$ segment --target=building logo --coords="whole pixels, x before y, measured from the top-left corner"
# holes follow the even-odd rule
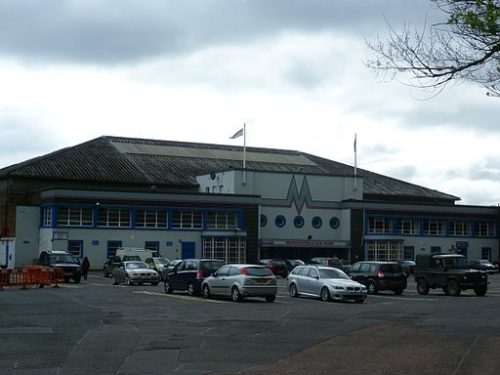
[[[297,188],[297,184],[294,176],[292,176],[287,195],[286,201],[290,207],[293,203],[294,204],[298,213],[300,214],[305,204],[307,208],[312,200],[307,178],[304,176],[300,190],[300,193]]]

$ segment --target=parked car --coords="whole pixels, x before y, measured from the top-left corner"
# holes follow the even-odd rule
[[[216,271],[226,263],[224,261],[216,259],[185,259],[176,265],[166,276],[164,283],[164,287],[165,293],[171,293],[175,291],[186,291],[191,295],[201,294],[201,285],[204,279]]]
[[[397,262],[401,265],[406,276],[407,277],[414,273],[415,269],[415,262],[410,260],[402,260]]]
[[[336,257],[313,257],[308,263],[312,265],[320,265],[328,267],[334,267],[339,269],[345,272],[349,272],[350,270],[350,265],[347,264],[343,262],[340,258]]]
[[[301,265],[305,265],[305,262],[299,259],[285,259],[285,262],[288,268],[288,273],[296,267]]]
[[[203,297],[208,298],[215,296],[231,297],[233,301],[238,302],[247,297],[263,297],[268,302],[274,302],[277,292],[277,284],[276,277],[269,268],[263,265],[235,264],[223,266],[202,282],[201,288]]]
[[[407,279],[401,266],[396,262],[370,261],[361,261],[354,264],[350,272],[350,278],[366,286],[369,294],[375,294],[380,291],[388,290],[393,291],[397,294],[402,294],[407,285]]]
[[[293,269],[287,278],[287,288],[291,297],[298,297],[301,295],[319,297],[324,301],[335,300],[353,300],[358,303],[362,303],[367,298],[367,289],[364,285],[352,280],[341,270],[337,268],[311,265],[306,266],[299,266]]]
[[[164,269],[167,268],[170,263],[170,260],[160,257],[155,257],[153,258],[146,258],[144,261],[149,268],[153,269],[158,272],[159,275],[162,282],[164,279]]]
[[[490,273],[494,273],[499,272],[499,270],[498,265],[495,265],[488,260],[487,260],[481,259],[483,260],[474,260],[469,262],[469,267],[472,269],[483,271]]]
[[[163,268],[162,273],[162,281],[164,281],[168,273],[172,272],[175,266],[181,262],[182,262],[182,259],[177,259],[170,261],[170,262],[167,266]]]
[[[467,264],[466,259],[463,255],[455,254],[418,254],[416,260],[416,267],[414,277],[417,284],[417,292],[421,295],[427,295],[430,289],[441,288],[445,294],[453,296],[459,296],[462,290],[473,289],[477,296],[483,296],[487,293],[488,281],[487,273],[477,270],[470,269]]]
[[[141,261],[141,257],[134,255],[126,255],[122,257],[116,255],[114,256],[104,263],[103,268],[103,276],[106,277],[111,277],[112,275],[113,269],[120,266],[122,262],[127,261]]]
[[[71,253],[64,251],[42,251],[39,256],[38,263],[40,265],[46,266],[54,268],[56,267],[62,269],[64,272],[64,278],[65,282],[69,282],[71,278],[76,283],[80,283],[81,277],[81,268],[80,264],[75,261],[74,257]]]
[[[118,266],[113,269],[112,274],[113,280],[113,284],[116,285],[120,283],[124,283],[127,285],[150,283],[153,285],[158,285],[160,280],[157,272],[151,269],[142,261],[125,261]]]
[[[262,259],[261,258],[260,263],[269,267],[275,276],[280,276],[284,278],[288,275],[288,267],[285,261],[281,259]]]

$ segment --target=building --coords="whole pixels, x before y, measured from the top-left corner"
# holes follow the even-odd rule
[[[309,259],[314,256],[337,256],[347,260],[376,259],[382,260],[413,259],[417,253],[449,251],[462,253],[470,259],[483,258],[497,261],[499,254],[499,208],[457,205],[458,197],[360,169],[354,177],[353,167],[299,151],[246,147],[246,166],[243,170],[242,147],[104,136],[5,168],[0,170],[0,221],[3,264],[18,265],[31,264],[41,250],[68,250],[78,257],[89,256],[93,268],[99,268],[121,246],[144,247],[157,250],[166,258],[213,257],[232,262],[255,262],[266,257]]]

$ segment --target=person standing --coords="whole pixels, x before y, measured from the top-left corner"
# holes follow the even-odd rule
[[[90,268],[90,263],[88,259],[89,258],[85,256],[82,262],[81,268],[82,272],[82,275],[85,280],[87,280],[88,272]]]

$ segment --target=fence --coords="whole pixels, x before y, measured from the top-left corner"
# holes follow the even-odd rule
[[[41,288],[47,285],[53,285],[57,287],[60,283],[64,282],[64,271],[59,268],[54,268],[43,266],[26,266],[24,267],[16,268],[14,269],[0,270],[0,288],[12,286],[19,286],[23,289],[27,289],[28,285],[37,286]]]

